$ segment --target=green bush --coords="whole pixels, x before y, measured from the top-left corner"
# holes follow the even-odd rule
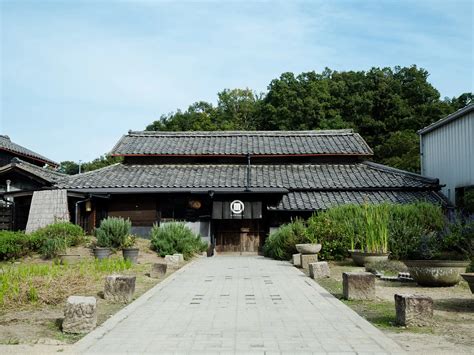
[[[289,260],[297,251],[295,245],[303,243],[315,243],[316,241],[315,234],[309,234],[304,221],[300,219],[295,219],[293,222],[283,225],[267,237],[263,248],[265,256],[280,260]]]
[[[119,217],[109,217],[103,220],[102,220],[99,227],[95,229],[95,235],[97,239],[97,245],[101,247],[122,248],[126,241],[126,237],[130,235],[131,227],[132,226],[130,220]]]
[[[192,232],[192,230],[187,227],[182,223],[172,222],[174,223],[167,223],[161,226],[154,225],[151,231],[151,248],[157,252],[163,257],[166,255],[171,255],[177,253],[183,254],[184,258],[187,259],[191,257],[196,253],[206,251],[208,246],[207,243],[203,242],[200,236]]]
[[[390,210],[389,237],[389,248],[392,258],[402,260],[419,258],[418,254],[424,240],[441,232],[445,226],[446,222],[446,218],[440,206],[424,202],[401,205],[391,205]]]
[[[348,250],[352,250],[360,248],[361,241],[361,237],[364,227],[362,222],[363,218],[363,211],[360,205],[347,205],[337,206],[316,214],[309,218],[307,223],[308,227],[308,234],[316,236],[322,245],[322,249],[319,255],[322,260],[344,260],[348,255]]]
[[[345,205],[334,207],[314,215],[308,221],[308,232],[317,236],[322,245],[320,256],[321,260],[342,260],[349,256],[348,251],[353,249],[389,251],[394,259],[405,259],[413,256],[419,245],[422,238],[430,233],[439,233],[445,225],[445,217],[440,206],[424,202],[410,204],[354,205]]]
[[[29,240],[28,236],[21,232],[4,231],[0,231],[0,260],[6,260],[19,258],[28,254],[30,250],[29,247]]]
[[[73,224],[67,221],[59,221],[46,226],[37,230],[31,234],[35,244],[41,248],[42,244],[51,239],[64,239],[68,247],[81,245],[85,240],[85,234],[83,230],[80,226]]]
[[[66,239],[62,237],[54,237],[56,238],[52,238],[45,240],[40,250],[43,257],[47,259],[55,258],[56,257],[60,254],[65,254],[68,246],[68,243]]]

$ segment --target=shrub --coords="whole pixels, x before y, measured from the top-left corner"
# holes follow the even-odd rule
[[[360,247],[363,230],[362,216],[363,212],[361,206],[348,204],[331,208],[327,210],[313,215],[308,221],[308,234],[316,236],[322,245],[322,249],[319,255],[322,260],[342,260],[348,256],[348,250],[352,250]]]
[[[300,219],[295,219],[293,222],[283,225],[275,231],[270,234],[266,240],[264,246],[264,252],[265,256],[280,260],[289,260],[297,251],[295,245],[297,244],[310,242],[315,244],[316,240],[316,234],[309,234],[304,221]]]
[[[391,205],[390,210],[389,235],[389,249],[393,258],[398,259],[411,259],[418,258],[419,251],[422,246],[423,241],[429,239],[429,235],[435,235],[443,229],[446,223],[446,219],[440,206],[424,202],[402,205]]]
[[[32,233],[31,236],[33,242],[37,247],[41,248],[42,244],[52,239],[61,239],[66,241],[67,247],[73,246],[77,246],[83,243],[85,239],[85,234],[83,230],[80,226],[73,224],[67,221],[59,221],[39,229]]]
[[[163,257],[166,255],[171,255],[177,253],[182,253],[185,259],[192,257],[195,253],[207,250],[208,244],[202,241],[200,236],[192,232],[192,230],[187,227],[182,223],[172,222],[174,223],[167,223],[161,226],[154,225],[151,231],[151,248],[159,253]]]
[[[0,231],[0,259],[5,260],[14,259],[19,258],[29,253],[28,236],[21,232],[4,231]]]
[[[45,240],[41,248],[41,253],[44,258],[48,259],[57,257],[60,253],[61,254],[67,253],[66,252],[68,245],[66,238],[58,237],[54,237],[56,238],[52,238]]]
[[[131,228],[131,224],[130,220],[126,220],[120,217],[109,217],[103,220],[102,220],[99,227],[95,229],[95,235],[97,239],[97,244],[99,247],[103,247],[122,248],[125,242],[128,235],[130,235]]]

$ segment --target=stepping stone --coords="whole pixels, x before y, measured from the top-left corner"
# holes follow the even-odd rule
[[[293,265],[297,267],[301,267],[301,254],[297,253],[299,254],[293,254],[292,259]]]
[[[167,268],[167,264],[163,263],[155,263],[154,265],[153,263],[150,273],[150,277],[153,278],[158,278],[162,277],[166,274]]]
[[[63,332],[68,333],[79,334],[88,333],[96,327],[97,323],[97,303],[95,297],[77,296],[70,296],[67,300],[64,312],[64,319],[62,325]]]
[[[123,303],[127,303],[132,300],[135,289],[136,276],[112,275],[106,277],[104,291],[104,298],[113,302]]]
[[[316,254],[301,254],[301,267],[306,270],[310,269],[309,268],[309,264],[312,263],[317,262],[318,260],[318,255]]]
[[[314,279],[321,278],[325,278],[330,277],[330,271],[329,266],[327,262],[318,262],[314,263],[310,263],[309,266],[309,271],[310,277]]]
[[[433,299],[427,296],[420,295],[398,294],[394,294],[396,313],[396,324],[402,326],[420,326],[429,325],[433,317]]]
[[[364,272],[343,272],[343,295],[344,299],[349,300],[371,300],[375,299],[375,281],[376,277],[372,273]]]

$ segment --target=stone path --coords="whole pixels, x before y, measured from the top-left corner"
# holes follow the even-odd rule
[[[82,353],[238,353],[289,353],[360,353],[368,354],[403,353],[400,347],[393,341],[287,262],[276,261],[258,257],[221,256],[200,259],[180,270],[120,312],[76,344],[74,351]]]

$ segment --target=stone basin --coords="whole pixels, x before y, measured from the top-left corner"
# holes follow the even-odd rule
[[[296,244],[296,248],[299,253],[304,254],[316,254],[320,251],[322,246],[319,244],[306,243],[304,244]]]

